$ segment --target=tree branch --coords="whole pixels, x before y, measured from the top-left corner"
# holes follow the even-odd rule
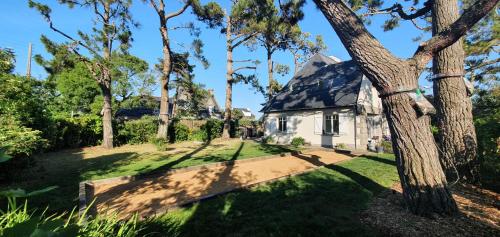
[[[251,34],[237,42],[231,46],[232,48],[233,49],[237,47],[241,44],[244,43],[244,42],[249,40],[254,37],[259,33],[257,32],[255,32]]]
[[[391,14],[396,13],[400,16],[399,17],[405,20],[412,20],[417,18],[423,16],[432,10],[432,8],[433,0],[428,0],[424,3],[424,7],[410,14],[405,13],[401,4],[397,3],[392,6],[388,8],[378,10],[374,9],[370,9],[369,12],[366,13],[361,16],[364,16],[382,14]]]
[[[242,66],[244,67],[240,67],[233,70],[233,74],[240,70],[248,69],[252,69],[254,70],[257,68],[254,66]]]
[[[483,17],[491,11],[497,4],[500,0],[477,0],[474,4],[464,11],[462,15],[451,25],[427,41],[422,43],[417,50],[411,60],[414,60],[416,64],[417,70],[422,70],[425,66],[432,58],[434,54],[454,43],[458,40]]]
[[[166,20],[173,18],[180,15],[181,14],[191,5],[190,1],[186,1],[184,6],[180,9],[178,11],[167,14],[165,17]]]

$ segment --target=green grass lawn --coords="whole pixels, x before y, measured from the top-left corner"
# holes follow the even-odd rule
[[[156,218],[143,222],[143,234],[150,236],[369,236],[378,235],[374,231],[360,223],[358,213],[366,208],[373,196],[378,194],[398,181],[393,155],[374,155],[361,157],[334,165],[330,165],[313,172],[247,190],[227,194],[188,207],[173,211]]]
[[[153,172],[163,172],[170,169],[223,161],[240,159],[277,154],[290,151],[287,147],[271,145],[265,145],[252,141],[229,140],[225,141],[213,142],[209,144],[202,144],[190,142],[170,145],[166,151],[157,151],[153,145],[149,144],[122,146],[109,151],[99,148],[69,150],[58,152],[46,153],[35,158],[35,166],[16,173],[11,184],[6,188],[22,188],[29,191],[55,185],[57,189],[30,200],[29,206],[43,209],[48,205],[50,210],[59,211],[65,211],[69,210],[78,204],[78,183],[82,181]]]

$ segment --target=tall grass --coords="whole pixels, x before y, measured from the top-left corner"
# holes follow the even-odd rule
[[[84,214],[78,217],[75,213],[76,207],[69,213],[47,215],[46,210],[40,213],[36,210],[29,210],[27,201],[23,204],[18,206],[15,198],[11,198],[6,211],[0,211],[0,236],[71,236],[94,237],[106,237],[110,236],[125,237],[137,236],[139,229],[137,223],[138,219],[136,215],[127,220],[120,220],[117,215],[99,216],[89,219],[85,218],[89,207],[83,212]]]

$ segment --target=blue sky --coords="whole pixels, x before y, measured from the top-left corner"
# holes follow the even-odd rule
[[[0,47],[6,47],[14,49],[16,56],[16,72],[20,74],[26,74],[27,50],[28,44],[33,42],[33,53],[48,56],[40,41],[40,35],[45,34],[51,39],[61,43],[65,39],[51,31],[45,21],[35,10],[28,8],[26,0],[0,0],[0,20],[2,24],[0,36]],[[199,64],[195,69],[195,80],[215,90],[216,98],[220,105],[224,107],[225,95],[225,65],[226,61],[225,38],[217,29],[207,29],[202,23],[196,23],[202,30],[201,37],[205,45],[204,52],[211,64],[209,68],[205,69]],[[134,41],[132,46],[131,53],[149,62],[151,67],[161,56],[161,41],[158,29],[159,25],[157,16],[153,9],[148,5],[136,0],[131,10],[135,20],[141,23],[141,28],[133,30]],[[390,32],[384,32],[380,27],[386,17],[378,16],[372,19],[372,24],[367,28],[375,37],[396,56],[404,58],[411,57],[419,43],[411,40],[420,35],[419,31],[410,23],[402,22],[400,27]],[[327,55],[332,55],[344,60],[349,60],[350,57],[333,30],[323,15],[316,7],[312,1],[308,0],[304,10],[305,15],[304,20],[299,23],[303,31],[309,32],[313,35],[322,35],[328,47]],[[92,17],[90,9],[69,9],[58,4],[56,0],[38,0],[52,7],[53,20],[57,27],[75,36],[78,30],[89,31],[92,26]],[[233,107],[247,107],[260,116],[259,110],[265,98],[251,89],[248,85],[239,84],[234,86],[233,97]],[[266,59],[266,55],[262,49],[251,51],[243,47],[236,49],[234,60],[257,59],[263,63]],[[179,30],[170,33],[174,49],[181,50],[181,45],[189,45],[192,39],[187,31]],[[293,72],[293,61],[289,52],[277,52],[273,58],[277,62],[289,65]],[[169,26],[179,25],[195,20],[189,9],[188,12],[172,21]],[[258,77],[263,86],[268,84],[265,64],[261,63],[257,70]],[[43,68],[32,62],[32,75],[39,79],[45,78],[46,74]],[[179,8],[178,1],[166,0],[168,11],[173,11]],[[293,75],[290,74],[285,77],[274,76],[282,83],[286,83]],[[228,7],[230,1],[217,1],[224,7]],[[428,84],[425,80],[421,79],[421,84]],[[393,1],[388,1],[387,6]],[[159,94],[158,89],[155,94]]]

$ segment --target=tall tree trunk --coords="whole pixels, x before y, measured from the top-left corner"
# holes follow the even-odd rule
[[[159,124],[157,134],[157,138],[167,139],[168,135],[169,117],[169,95],[168,90],[170,75],[172,70],[171,53],[169,42],[168,30],[167,29],[167,23],[164,14],[160,14],[160,31],[162,38],[163,63],[162,64],[161,89],[161,96],[159,116]]]
[[[112,116],[112,96],[110,84],[106,85],[107,84],[101,84],[101,92],[102,90],[104,100],[103,101],[102,117],[103,127],[103,136],[102,147],[103,147],[107,149],[112,149],[113,147],[113,139]]]
[[[436,76],[443,76],[433,82],[434,99],[437,111],[437,125],[439,129],[438,143],[440,152],[440,158],[441,164],[449,181],[456,180],[461,180],[466,182],[475,183],[479,181],[479,172],[476,154],[477,144],[476,136],[472,116],[472,104],[467,92],[465,84],[462,76],[464,73],[464,53],[462,39],[454,44],[436,54],[433,59],[433,71]],[[433,32],[434,35],[443,30],[459,18],[458,0],[434,0],[432,16]]]
[[[103,94],[103,108],[102,112],[103,132],[103,136],[102,147],[109,149],[113,149],[113,139],[112,116],[112,97],[111,86],[112,82],[111,71],[108,67],[108,64],[102,66],[101,71],[101,79],[99,83]],[[103,43],[103,58],[106,63],[109,63],[111,60],[111,46],[112,41],[109,40],[109,33],[105,30],[106,34],[105,32]],[[106,30],[109,26],[110,12],[110,3],[106,1],[103,4],[104,9],[103,26]]]
[[[292,53],[294,58],[294,75],[296,75],[298,71],[300,66],[299,62],[299,58],[298,53]]]
[[[269,98],[272,98],[273,92],[273,81],[274,83],[273,74],[273,68],[272,53],[269,45],[266,47],[267,51],[267,58],[268,76],[268,81],[269,85],[268,94]]]
[[[226,99],[225,104],[224,125],[222,138],[230,138],[230,133],[232,102],[232,94],[233,72],[233,56],[232,33],[232,26],[231,19],[229,15],[227,15],[226,39],[227,60],[226,69]]]
[[[370,80],[380,93],[388,96],[381,97],[385,113],[388,120],[393,146],[395,152],[397,168],[402,185],[404,199],[412,212],[422,215],[431,215],[435,213],[452,214],[458,210],[455,202],[447,188],[447,182],[440,165],[437,149],[430,128],[430,122],[428,116],[420,116],[415,109],[411,97],[406,93],[394,93],[400,91],[414,89],[418,87],[418,77],[421,73],[413,60],[402,60],[397,58],[386,49],[367,31],[362,22],[348,6],[340,0],[313,0],[327,18],[351,56],[355,60],[362,71]]]

